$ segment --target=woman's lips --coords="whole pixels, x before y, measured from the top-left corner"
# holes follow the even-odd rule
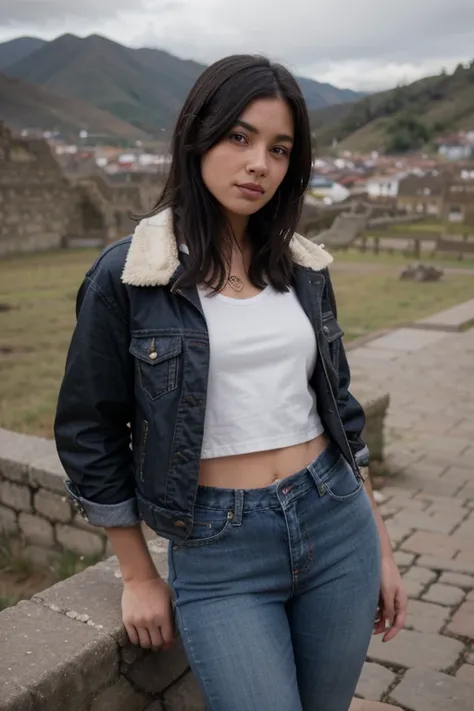
[[[243,184],[237,186],[240,191],[245,198],[252,200],[257,200],[261,198],[264,194],[264,190],[260,186],[248,184]]]

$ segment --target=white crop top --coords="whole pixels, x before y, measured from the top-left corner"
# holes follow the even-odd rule
[[[317,412],[315,394],[308,382],[314,370],[317,354],[314,331],[293,290],[281,294],[268,285],[260,294],[246,299],[231,298],[221,294],[209,295],[209,290],[200,288],[198,290],[208,329],[210,341],[210,362],[203,444],[201,457],[205,459],[276,449],[307,442],[323,432],[322,424]]]

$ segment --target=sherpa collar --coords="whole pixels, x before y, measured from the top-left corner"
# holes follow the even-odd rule
[[[163,286],[168,284],[180,264],[177,245],[172,226],[172,217],[171,210],[167,209],[140,222],[135,229],[122,274],[122,283],[132,286]],[[295,233],[290,243],[290,247],[294,262],[302,266],[318,271],[328,266],[333,260],[332,256],[325,250],[323,245],[318,245],[300,235]]]

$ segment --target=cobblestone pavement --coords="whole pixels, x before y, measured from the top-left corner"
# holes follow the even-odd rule
[[[371,384],[392,395],[387,422],[387,468],[398,475],[382,490],[386,501],[380,506],[394,544],[410,599],[407,626],[395,640],[383,645],[379,637],[373,638],[357,695],[370,701],[355,701],[351,711],[387,711],[400,708],[412,711],[474,711],[474,329],[459,333],[409,329],[399,329],[349,353],[352,373],[359,380],[367,377]]]

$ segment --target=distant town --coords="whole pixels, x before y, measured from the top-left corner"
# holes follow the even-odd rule
[[[323,206],[335,205],[354,198],[364,198],[370,201],[395,203],[399,210],[441,219],[457,223],[474,224],[474,130],[465,132],[459,132],[440,137],[436,142],[436,153],[426,154],[421,152],[397,156],[388,156],[373,152],[367,154],[338,151],[335,145],[330,154],[314,158],[309,195]],[[113,181],[123,184],[139,182],[141,177],[149,182],[154,173],[162,180],[167,172],[170,160],[165,143],[155,142],[152,149],[138,141],[134,147],[127,148],[89,143],[87,132],[81,132],[76,145],[48,132],[44,132],[44,137],[65,173],[74,176],[86,175],[90,172],[102,172]],[[22,131],[23,138],[28,135],[28,131]]]

